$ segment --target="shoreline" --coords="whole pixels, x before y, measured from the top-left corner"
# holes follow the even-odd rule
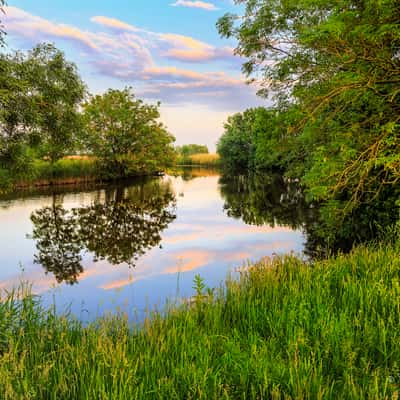
[[[28,388],[37,394],[32,398],[110,398],[116,399],[137,398],[143,399],[164,398],[197,398],[201,399],[224,398],[344,398],[351,392],[354,398],[397,398],[400,389],[398,332],[399,326],[398,303],[400,299],[399,286],[394,283],[400,272],[400,242],[388,239],[386,243],[357,247],[349,255],[340,255],[310,264],[293,256],[267,258],[253,264],[236,279],[227,279],[221,288],[208,289],[200,276],[196,277],[193,288],[195,293],[191,301],[159,313],[153,313],[139,326],[130,324],[124,314],[101,318],[85,326],[71,315],[59,316],[43,309],[38,300],[26,293],[22,301],[17,292],[9,294],[0,304],[0,320],[2,328],[0,376],[6,399],[23,398]]]

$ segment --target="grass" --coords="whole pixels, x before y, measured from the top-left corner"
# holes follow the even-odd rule
[[[294,257],[266,259],[241,272],[238,280],[228,279],[224,288],[214,291],[204,289],[201,279],[197,278],[196,287],[197,294],[192,303],[168,311],[164,317],[155,314],[140,327],[131,327],[123,316],[100,320],[85,327],[71,317],[59,317],[42,309],[38,300],[30,296],[18,301],[15,294],[10,294],[0,303],[0,391],[3,399],[333,399],[398,399],[400,385],[400,242],[392,244],[358,248],[349,255],[336,257],[309,265]]]
[[[92,177],[96,176],[96,168],[95,161],[90,158],[64,158],[59,160],[52,165],[47,161],[36,161],[34,167],[36,171],[36,178],[40,180],[61,179],[79,177]]]
[[[15,186],[20,187],[35,185],[36,186],[42,186],[57,183],[61,184],[76,183],[87,181],[92,181],[98,179],[98,172],[94,158],[86,157],[66,157],[52,164],[50,161],[42,160],[35,160],[34,162],[28,178],[18,181]]]
[[[178,157],[177,164],[180,165],[207,166],[219,166],[220,162],[220,158],[218,154],[214,153],[201,153],[197,154],[194,154],[187,157]]]

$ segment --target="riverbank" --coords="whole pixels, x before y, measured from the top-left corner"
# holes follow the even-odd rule
[[[22,179],[16,180],[14,183],[11,178],[8,186],[8,190],[34,188],[53,186],[68,186],[86,184],[102,183],[120,179],[129,179],[146,176],[157,176],[160,174],[136,175],[112,179],[105,177],[100,173],[98,164],[96,162],[96,158],[87,156],[70,156],[57,161],[53,165],[49,161],[37,160],[33,163],[32,167],[28,174]]]
[[[98,169],[95,158],[86,156],[70,156],[62,159],[52,164],[48,161],[40,160],[36,160],[31,167],[30,171],[21,179],[14,181],[10,176],[6,187],[8,190],[15,189],[22,189],[38,187],[55,186],[64,186],[100,182],[104,182],[108,180],[101,176]],[[178,159],[175,168],[189,167],[216,168],[220,165],[218,154],[196,154],[184,159]],[[5,184],[8,179],[3,179]],[[173,167],[168,169],[174,171]]]
[[[400,315],[399,311],[400,297],[400,240],[393,244],[360,247],[351,253],[309,265],[292,256],[272,260],[265,259],[241,272],[239,280],[228,280],[223,288],[217,291],[207,290],[199,278],[195,284],[198,295],[182,307],[168,310],[164,316],[153,314],[140,329],[131,327],[123,316],[102,319],[85,327],[70,316],[58,317],[42,309],[38,298],[26,297],[21,301],[10,295],[0,303],[0,389],[4,399],[82,398],[145,399],[195,399],[322,398],[326,399],[397,398],[400,386]]]
[[[3,169],[2,181],[0,187],[8,191],[16,189],[21,189],[35,187],[40,187],[58,185],[70,185],[101,181],[96,163],[94,157],[76,156],[66,157],[52,164],[50,161],[42,160],[36,160],[30,165],[29,170],[18,173],[17,177],[13,176],[9,171]]]

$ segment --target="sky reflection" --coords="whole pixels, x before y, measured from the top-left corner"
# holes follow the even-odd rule
[[[46,273],[42,266],[34,263],[34,255],[37,250],[35,241],[29,237],[33,230],[30,216],[40,208],[51,206],[55,197],[47,195],[20,200],[8,200],[5,208],[5,202],[0,201],[0,240],[3,245],[0,254],[0,289],[10,289],[23,281],[29,281],[35,293],[40,294],[47,305],[55,303],[60,311],[70,310],[85,321],[106,313],[125,310],[133,319],[142,319],[146,310],[164,306],[166,298],[175,299],[180,296],[189,297],[193,294],[193,278],[198,273],[204,278],[206,285],[216,287],[235,268],[275,253],[299,252],[303,250],[304,237],[301,232],[280,226],[272,227],[266,225],[258,226],[247,225],[241,220],[228,217],[224,211],[224,201],[221,197],[218,176],[205,176],[186,181],[179,177],[164,177],[163,181],[168,182],[176,196],[175,217],[160,233],[160,240],[136,260],[133,268],[124,263],[113,265],[105,258],[94,261],[93,252],[81,252],[83,272],[77,277],[78,284],[58,283],[52,272]],[[105,193],[101,189],[77,193],[67,193],[56,200],[68,209],[91,206],[96,199],[104,199]],[[127,192],[141,192],[137,187],[130,187]]]

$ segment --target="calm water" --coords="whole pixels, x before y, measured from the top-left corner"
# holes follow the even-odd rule
[[[179,176],[167,176],[96,188],[74,188],[18,193],[6,198],[0,198],[0,288],[9,289],[23,281],[32,283],[34,293],[40,294],[46,305],[55,304],[60,312],[69,310],[85,321],[110,312],[126,311],[131,318],[141,319],[146,310],[163,307],[166,298],[190,297],[193,293],[193,277],[200,273],[208,286],[218,286],[228,273],[246,262],[276,253],[303,252],[305,239],[302,230],[304,212],[295,200],[296,192],[269,178],[264,177],[251,181],[243,177],[222,177],[216,172],[208,170],[187,170]]]

